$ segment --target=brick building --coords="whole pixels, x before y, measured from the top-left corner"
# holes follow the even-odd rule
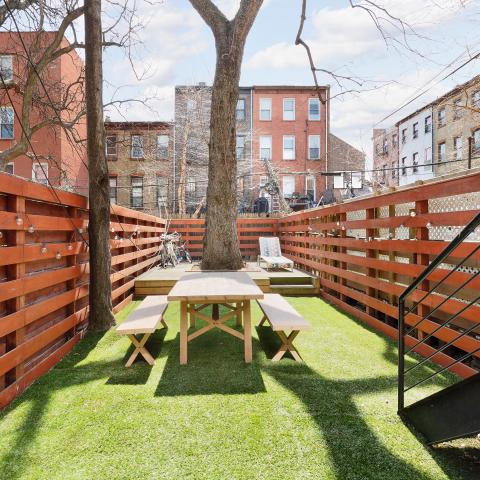
[[[254,185],[261,185],[267,181],[265,161],[269,161],[274,169],[278,172],[281,194],[287,198],[295,193],[308,196],[314,202],[319,199],[326,187],[326,177],[320,173],[327,171],[328,157],[329,111],[328,102],[321,102],[314,87],[308,86],[253,86],[253,113],[252,117],[253,145],[253,173]],[[329,87],[321,87],[322,97],[328,99]]]
[[[166,210],[171,210],[173,191],[172,184],[173,148],[173,124],[166,122],[114,122],[107,120],[105,124],[106,136],[106,150],[110,179],[110,197],[112,203],[140,210],[157,215],[165,214]]]
[[[471,168],[480,166],[480,74],[469,81],[455,88],[435,101],[433,105],[434,130],[433,143],[433,153],[435,161],[435,176],[461,172]]]
[[[0,70],[13,102],[11,104],[3,84],[0,82],[0,151],[5,151],[20,142],[22,131],[14,112],[22,116],[23,92],[29,75],[35,79],[35,92],[32,103],[29,125],[34,131],[26,154],[18,156],[4,166],[7,172],[43,183],[48,183],[45,174],[52,185],[82,193],[88,193],[88,174],[86,164],[86,145],[81,141],[86,139],[86,124],[83,116],[84,106],[84,90],[83,86],[84,70],[83,62],[75,50],[59,56],[50,62],[41,74],[43,84],[48,92],[48,96],[30,66],[22,41],[25,45],[30,58],[36,58],[52,43],[57,32],[24,32],[20,34],[11,32],[0,32]],[[68,133],[60,126],[59,118],[64,122],[73,124]],[[64,37],[58,49],[66,48],[70,45]],[[34,161],[34,152],[40,162]]]
[[[372,178],[374,186],[395,186],[399,185],[399,173],[398,169],[399,151],[399,142],[398,127],[396,126],[387,129],[373,129],[373,173]]]

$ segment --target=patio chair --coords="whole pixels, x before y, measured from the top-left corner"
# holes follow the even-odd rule
[[[281,251],[280,242],[278,237],[259,237],[260,254],[258,255],[257,262],[260,267],[261,261],[265,262],[267,270],[274,268],[285,268],[293,271],[293,261],[283,256]]]

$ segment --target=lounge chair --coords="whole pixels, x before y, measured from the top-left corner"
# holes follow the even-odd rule
[[[259,237],[260,255],[259,253],[257,262],[260,267],[261,261],[265,262],[267,270],[271,268],[285,268],[293,271],[293,261],[283,256],[281,251],[280,242],[278,237]]]

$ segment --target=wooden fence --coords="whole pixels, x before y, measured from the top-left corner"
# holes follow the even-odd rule
[[[86,328],[88,312],[88,219],[87,198],[58,190],[0,173],[0,408],[7,404],[34,380],[59,361],[81,338]],[[111,212],[112,298],[116,312],[132,299],[134,278],[154,264],[164,222],[158,218],[114,205]]]
[[[397,299],[405,288],[475,215],[480,210],[480,172],[472,175],[402,189],[386,194],[366,197],[330,206],[292,214],[279,220],[277,227],[284,254],[294,260],[296,265],[320,277],[321,295],[355,317],[392,337],[397,337]],[[441,305],[446,295],[452,293],[480,269],[480,250],[435,293],[422,300],[423,292],[417,291],[412,298],[420,302],[417,310],[406,318],[407,324],[412,325],[432,309],[437,308],[431,318],[421,324],[416,331],[417,339],[429,334],[439,325],[434,322],[453,315],[465,306],[465,301],[476,298],[480,289],[480,277],[475,278],[463,289]],[[480,307],[476,305],[468,309],[447,328],[439,329],[417,352],[423,355],[430,355],[440,346],[454,339],[458,332],[471,326],[480,319]],[[472,352],[480,347],[480,330],[457,341],[443,353],[439,353],[432,359],[443,366],[467,352]],[[453,265],[473,251],[480,244],[480,232],[455,251],[451,258],[421,286],[425,290],[445,277]],[[455,372],[463,376],[470,376],[480,365],[478,352],[467,363],[457,365]],[[413,337],[406,342],[412,346]]]

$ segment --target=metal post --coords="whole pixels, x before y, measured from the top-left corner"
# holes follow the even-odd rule
[[[398,326],[398,414],[404,409],[404,354],[405,350],[404,333],[404,320],[405,304],[403,299],[399,299],[399,303]]]

